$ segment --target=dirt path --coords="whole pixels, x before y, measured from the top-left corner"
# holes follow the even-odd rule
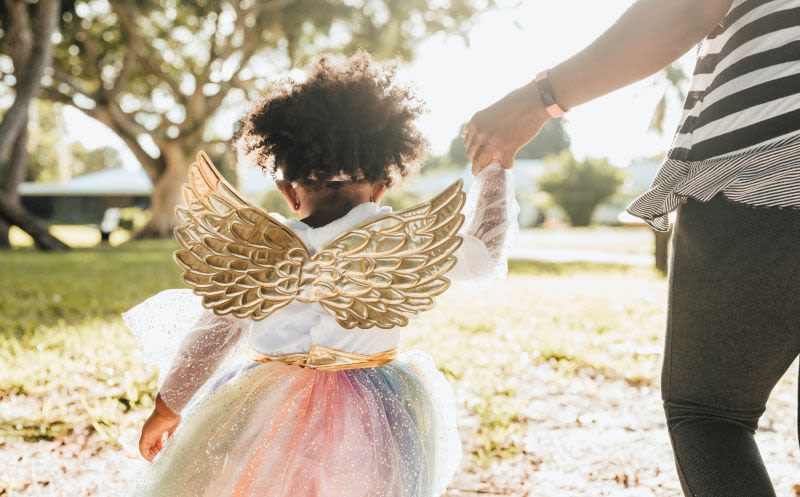
[[[546,364],[529,368],[526,378],[520,378],[520,392],[527,394],[519,432],[523,434],[512,442],[522,449],[519,454],[479,470],[467,461],[447,493],[447,497],[524,496],[615,496],[626,497],[677,496],[679,492],[662,416],[658,392],[651,387],[635,387],[622,380],[613,380],[585,371],[574,377],[566,377]],[[122,469],[132,463],[132,454],[102,441],[98,435],[70,437],[63,441],[28,443],[13,439],[0,440],[0,497],[117,496],[123,492]],[[795,366],[777,387],[762,423],[759,442],[780,496],[800,496],[800,460],[797,447],[795,404],[797,370]],[[132,430],[123,434],[122,443],[132,448],[137,434]],[[467,425],[473,420],[464,415],[461,423]],[[467,439],[465,449],[471,449]]]

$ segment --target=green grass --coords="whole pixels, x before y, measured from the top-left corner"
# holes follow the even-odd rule
[[[655,377],[658,365],[658,346],[663,328],[665,281],[651,270],[601,264],[513,262],[509,280],[484,286],[479,290],[456,287],[442,296],[436,308],[414,323],[404,335],[404,346],[427,350],[454,385],[465,416],[464,438],[473,464],[485,466],[508,454],[520,451],[525,402],[519,385],[530,384],[531,365],[548,363],[565,375],[588,370],[636,383],[648,383]],[[30,440],[55,439],[79,431],[95,431],[113,444],[121,431],[138,423],[151,404],[156,385],[155,372],[144,365],[139,348],[118,317],[121,312],[162,289],[180,286],[178,271],[170,257],[173,242],[132,242],[116,248],[83,249],[64,254],[46,254],[24,249],[0,253],[0,374],[0,437],[14,435]]]
[[[64,254],[41,253],[30,250],[0,252],[0,349],[0,403],[15,398],[15,408],[4,409],[0,424],[0,436],[14,434],[30,439],[50,439],[89,427],[111,439],[128,411],[150,404],[155,382],[153,371],[144,367],[135,342],[119,318],[119,314],[137,302],[162,289],[179,285],[178,270],[170,258],[173,242],[141,242],[116,248],[81,249]]]
[[[572,262],[551,262],[513,260],[509,262],[509,270],[510,274],[539,276],[548,275],[562,275],[591,272],[592,273],[626,273],[635,272],[636,268],[622,264],[582,262],[578,261]]]
[[[0,264],[3,274],[0,284],[0,328],[4,333],[18,336],[61,323],[71,324],[93,318],[111,318],[136,302],[161,289],[180,285],[177,268],[169,255],[175,244],[169,240],[128,244],[115,248],[109,247],[75,250],[68,253],[42,253],[31,250],[18,250],[0,253]]]

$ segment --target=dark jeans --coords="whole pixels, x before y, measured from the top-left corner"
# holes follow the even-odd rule
[[[800,210],[752,207],[736,204],[718,196],[708,203],[690,201],[680,208],[674,236],[666,346],[662,377],[662,391],[670,434],[682,487],[686,496],[709,497],[768,497],[775,493],[754,439],[754,434],[772,389],[800,352]]]

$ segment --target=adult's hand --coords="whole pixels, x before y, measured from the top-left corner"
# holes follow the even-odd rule
[[[503,168],[510,169],[513,165],[515,155],[527,143],[536,136],[549,117],[545,109],[534,81],[511,92],[498,101],[475,114],[464,129],[462,136],[465,142],[468,157],[472,163],[472,171],[475,175],[490,163],[499,163]]]
[[[733,0],[637,0],[614,25],[582,51],[548,71],[548,75],[556,102],[564,109],[569,109],[650,75],[676,59],[703,39],[722,19]],[[498,162],[505,168],[512,167],[515,153],[537,134],[547,118],[535,81],[512,92],[499,101],[474,115],[463,134],[474,172],[478,172],[489,163]]]

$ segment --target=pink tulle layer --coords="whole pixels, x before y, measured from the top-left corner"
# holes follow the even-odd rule
[[[184,416],[184,420],[153,463],[139,477],[134,495],[152,497],[212,496],[217,497],[427,497],[441,494],[456,468],[460,455],[451,390],[427,356],[412,352],[391,364],[377,368],[325,372],[277,363],[249,365],[222,382]]]

